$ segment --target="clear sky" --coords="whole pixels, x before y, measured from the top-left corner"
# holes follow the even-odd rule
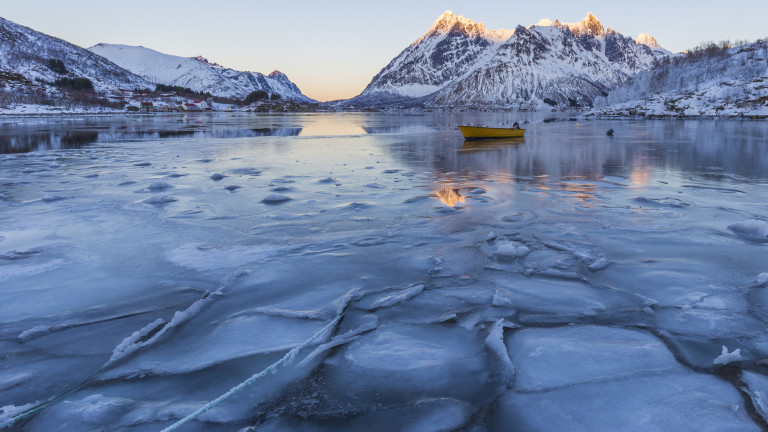
[[[578,1],[553,0],[542,2],[510,0],[461,1],[457,0],[392,0],[380,1],[350,0],[220,0],[216,2],[192,0],[140,0],[122,1],[100,0],[0,0],[0,16],[15,22],[86,48],[101,42],[144,46],[164,53],[182,56],[203,56],[226,67],[268,73],[276,69],[285,73],[306,95],[319,100],[343,99],[357,95],[390,60],[429,29],[434,20],[447,10],[485,24],[490,29],[511,28],[533,24],[544,18],[577,23],[589,12],[594,13],[603,24],[633,38],[639,33],[651,33],[664,48],[677,52],[710,41],[768,38],[768,0],[699,1],[645,0],[628,2],[612,0]]]

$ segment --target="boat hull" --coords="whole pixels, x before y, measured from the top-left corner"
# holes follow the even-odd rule
[[[494,128],[470,126],[459,126],[460,129],[465,139],[470,140],[485,139],[504,138],[523,137],[526,129],[504,128]]]

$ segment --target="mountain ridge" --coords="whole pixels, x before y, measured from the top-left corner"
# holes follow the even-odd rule
[[[604,26],[592,12],[578,23],[543,20],[538,24],[526,27],[519,25],[513,30],[489,30],[481,24],[447,10],[433,24],[427,32],[406,48],[375,76],[361,94],[349,100],[349,104],[414,104],[428,107],[471,108],[499,107],[506,108],[541,108],[549,106],[590,106],[596,97],[605,96],[610,89],[628,80],[634,73],[652,68],[666,54],[662,47],[651,48]],[[656,40],[648,34],[646,41]]]
[[[239,71],[225,67],[202,56],[192,57],[184,57],[167,54],[142,46],[100,43],[89,48],[90,51],[102,56],[145,79],[156,83],[187,88],[204,93],[208,93],[218,96],[242,100],[251,92],[261,90],[271,94],[278,94],[282,98],[301,102],[312,103],[316,101],[304,95],[296,85],[284,74],[278,71],[265,75],[257,72]]]
[[[58,38],[43,33],[0,17],[0,50],[3,54],[0,58],[0,70],[20,74],[28,80],[43,83],[50,83],[62,78],[88,78],[93,84],[96,91],[114,90],[120,87],[147,87],[150,83],[108,60],[85,49]],[[58,67],[50,68],[51,61],[59,62]]]

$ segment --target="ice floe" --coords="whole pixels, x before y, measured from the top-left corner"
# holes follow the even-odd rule
[[[327,376],[339,384],[340,397],[354,399],[362,397],[370,398],[379,393],[381,400],[408,400],[417,395],[432,396],[442,395],[449,397],[466,398],[482,390],[488,383],[484,380],[486,363],[481,344],[468,332],[454,332],[447,327],[429,326],[385,325],[345,346],[337,356],[326,360]]]
[[[750,240],[763,241],[768,241],[768,222],[761,220],[753,220],[755,219],[736,223],[728,226],[728,229],[740,236]]]
[[[740,394],[730,385],[715,377],[692,372],[680,365],[662,342],[650,333],[638,330],[591,326],[578,326],[550,329],[529,329],[517,331],[507,339],[511,359],[516,368],[514,388],[503,395],[491,417],[492,428],[509,427],[527,430],[668,430],[683,427],[695,430],[721,430],[726,429],[759,430],[743,408]]]
[[[721,354],[714,359],[713,362],[714,365],[724,365],[735,362],[738,362],[742,360],[741,353],[741,349],[736,349],[730,353],[726,346],[722,346],[722,350]]]
[[[285,202],[290,200],[293,199],[287,196],[274,193],[270,194],[263,198],[261,202],[265,203],[266,204],[276,204]]]

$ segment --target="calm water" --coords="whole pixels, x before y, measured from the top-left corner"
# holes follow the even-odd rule
[[[748,121],[584,121],[550,113],[336,114],[150,116],[83,118],[0,118],[0,424],[42,406],[10,427],[19,430],[162,430],[308,341],[292,360],[179,430],[571,430],[671,429],[681,421],[695,430],[761,430],[768,384],[764,360],[768,357],[768,254],[768,123]],[[525,120],[525,140],[464,143],[457,124],[508,125]]]

